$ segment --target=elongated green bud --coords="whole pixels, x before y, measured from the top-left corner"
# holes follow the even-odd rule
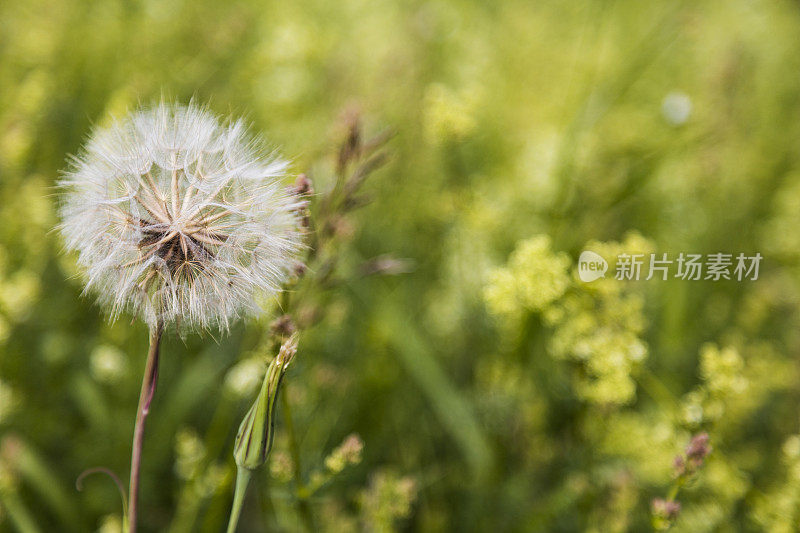
[[[278,354],[271,362],[267,370],[258,396],[241,423],[235,441],[234,456],[237,467],[237,474],[233,504],[229,520],[227,532],[234,533],[236,529],[252,471],[257,469],[265,463],[270,453],[273,444],[277,397],[282,379],[297,350],[296,334],[293,334],[281,347]]]
[[[237,467],[249,470],[255,470],[266,462],[273,444],[276,406],[280,384],[288,366],[297,352],[297,344],[296,335],[292,335],[281,347],[278,354],[271,362],[266,373],[258,396],[241,423],[235,442],[234,456]]]

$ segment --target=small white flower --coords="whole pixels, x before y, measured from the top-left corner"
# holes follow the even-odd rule
[[[150,325],[175,321],[191,327],[227,329],[232,319],[260,312],[260,300],[275,295],[295,265],[302,243],[300,214],[305,202],[280,182],[289,164],[273,154],[264,157],[259,140],[248,135],[241,120],[226,125],[204,108],[164,104],[140,110],[92,134],[83,153],[75,159],[60,183],[64,191],[61,208],[61,229],[69,249],[79,251],[79,263],[86,269],[86,288],[96,293],[101,303],[109,305],[113,319],[125,309],[139,315]]]
[[[681,92],[671,92],[665,96],[662,102],[662,113],[667,122],[671,125],[678,126],[685,124],[690,118],[692,110],[692,102],[689,96]]]

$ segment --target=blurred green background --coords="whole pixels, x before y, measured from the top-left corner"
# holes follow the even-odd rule
[[[391,160],[364,185],[372,202],[343,223],[335,288],[303,293],[305,313],[325,312],[321,321],[302,335],[299,355],[285,381],[301,457],[299,485],[282,419],[270,467],[260,472],[246,502],[240,531],[299,530],[297,488],[324,479],[325,483],[307,499],[317,528],[324,531],[646,531],[651,528],[651,502],[673,487],[673,460],[699,430],[710,433],[713,452],[677,497],[682,506],[674,531],[797,531],[800,520],[800,336],[800,4],[790,0],[668,2],[612,1],[392,2],[379,0],[55,2],[11,0],[0,3],[0,531],[119,531],[121,504],[111,480],[93,475],[78,493],[74,481],[86,467],[108,466],[127,484],[130,443],[147,339],[146,327],[125,317],[111,325],[82,289],[74,257],[64,254],[56,226],[56,179],[95,125],[162,98],[205,103],[220,115],[243,115],[323,191],[330,188],[337,147],[346,133],[342,117],[358,109],[368,134],[392,127]],[[167,335],[159,387],[145,443],[141,523],[144,531],[222,531],[232,495],[232,438],[270,356],[264,338],[276,313],[237,327],[228,335]],[[659,281],[579,283],[571,272],[582,249],[610,252],[763,254],[758,281]],[[414,270],[398,276],[363,276],[362,264],[384,253],[410,261]],[[338,469],[336,448],[354,432],[364,442],[360,460]]]

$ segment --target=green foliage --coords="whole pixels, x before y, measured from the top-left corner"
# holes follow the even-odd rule
[[[162,96],[185,101],[193,98],[221,114],[243,115],[312,179],[317,193],[336,188],[338,150],[352,115],[360,110],[366,138],[391,127],[390,159],[362,188],[364,207],[347,218],[324,221],[333,241],[314,265],[320,284],[292,287],[294,320],[305,321],[299,351],[282,384],[295,428],[292,442],[280,404],[270,466],[254,472],[239,531],[296,530],[304,524],[297,502],[299,492],[322,531],[647,531],[654,523],[653,503],[672,531],[795,531],[800,520],[800,231],[800,7],[790,0],[666,2],[448,1],[443,2],[194,0],[65,1],[13,0],[0,3],[0,404],[0,531],[120,531],[120,497],[109,479],[89,476],[81,493],[73,487],[82,470],[102,465],[125,477],[148,330],[128,317],[110,325],[82,289],[74,256],[64,255],[55,227],[57,175],[94,126]],[[272,347],[269,325],[283,311],[277,302],[264,318],[234,327],[229,336],[165,334],[159,383],[144,449],[141,530],[221,532],[227,523],[236,475],[232,454],[237,427],[258,389]],[[578,281],[574,266],[584,248],[610,258],[622,252],[763,254],[758,281],[613,280]],[[674,461],[702,431],[709,434],[712,451],[692,476],[676,474]],[[664,506],[674,496],[681,510]]]

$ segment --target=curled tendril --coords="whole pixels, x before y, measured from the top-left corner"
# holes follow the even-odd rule
[[[76,489],[79,491],[83,491],[83,482],[86,477],[93,474],[105,474],[113,481],[116,486],[121,498],[123,507],[123,517],[127,516],[128,508],[127,497],[124,486],[119,477],[111,470],[105,467],[94,467],[85,470],[79,474],[76,480]]]

